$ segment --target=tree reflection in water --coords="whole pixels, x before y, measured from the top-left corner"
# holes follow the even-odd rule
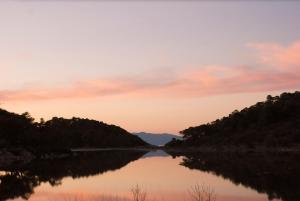
[[[300,162],[299,164],[300,154],[286,153],[180,153],[182,154],[174,153],[170,154],[174,156],[184,156],[183,160],[181,164],[182,165],[191,169],[197,169],[203,171],[212,173],[218,176],[222,176],[224,179],[228,179],[236,185],[240,184],[244,186],[249,187],[261,193],[267,194],[270,200],[275,199],[281,199],[285,201],[300,201]]]
[[[146,152],[142,151],[105,151],[101,152],[97,152],[81,153],[76,156],[62,159],[42,160],[37,160],[20,167],[10,167],[4,168],[0,171],[5,171],[5,174],[0,175],[0,200],[13,199],[19,197],[26,199],[28,199],[34,191],[34,188],[38,186],[43,182],[48,182],[53,186],[61,184],[61,180],[65,177],[71,176],[73,178],[87,177],[93,175],[102,174],[108,171],[120,169],[132,161],[136,160],[143,156]]]
[[[182,165],[191,169],[195,169],[215,174],[229,180],[235,184],[249,187],[261,193],[267,194],[270,200],[277,198],[286,201],[300,201],[300,187],[299,183],[300,179],[300,154],[284,153],[235,153],[231,152],[223,153],[218,153],[212,152],[210,153],[171,153],[172,156],[183,156]],[[116,170],[121,168],[130,162],[138,159],[143,156],[146,152],[128,151],[111,151],[107,152],[83,153],[66,159],[38,160],[24,166],[3,168],[4,173],[0,174],[0,200],[11,199],[21,197],[28,199],[32,194],[35,188],[45,181],[54,186],[59,185],[64,177],[71,177],[75,179],[81,177],[86,177],[103,173],[110,170]],[[199,187],[195,186],[190,190],[187,185],[187,189],[182,189],[201,195],[207,195],[211,192],[211,200],[215,200],[213,185],[208,192],[203,192],[206,188]],[[137,198],[149,200],[153,195],[146,196],[142,195]],[[144,192],[140,189],[132,192]],[[193,200],[190,195],[188,201]],[[194,196],[195,199],[200,198],[200,196]],[[118,198],[118,200],[124,200],[126,198]],[[108,199],[101,198],[100,201]],[[114,197],[112,201],[118,197]]]

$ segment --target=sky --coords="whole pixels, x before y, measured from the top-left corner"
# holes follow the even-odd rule
[[[121,126],[130,132],[140,131],[177,133],[186,128],[209,122],[227,115],[236,109],[240,109],[264,100],[268,94],[277,95],[285,91],[292,92],[300,89],[300,2],[294,1],[145,1],[118,1],[90,0],[86,1],[56,0],[1,0],[0,5],[0,107],[13,112],[20,113],[27,111],[37,120],[42,117],[48,119],[54,116],[69,118],[73,116],[94,119]]]

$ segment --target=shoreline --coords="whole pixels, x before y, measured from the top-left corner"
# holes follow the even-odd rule
[[[149,151],[158,150],[161,148],[154,146],[151,146],[147,147],[115,147],[97,148],[78,148],[70,149],[70,151],[74,153],[79,152],[91,152],[108,151]]]
[[[245,147],[230,146],[216,147],[211,146],[207,147],[164,147],[161,149],[167,152],[178,153],[187,153],[191,152],[195,153],[197,152],[210,153],[217,153],[215,152],[224,153],[231,153],[229,152],[236,153],[251,153],[249,152],[258,153],[278,153],[276,152],[285,153],[300,153],[300,147],[289,147],[291,148],[285,147],[272,148],[264,147],[249,148]]]
[[[25,149],[16,148],[18,149],[0,149],[0,168],[7,167],[14,165],[25,164],[30,162],[36,158],[36,156],[27,150]]]
[[[71,157],[75,155],[80,153],[91,152],[119,151],[141,151],[148,152],[161,150],[172,156],[172,154],[197,153],[211,153],[213,154],[218,153],[222,154],[223,153],[259,153],[283,153],[300,154],[300,147],[294,147],[286,148],[288,147],[273,148],[259,147],[255,148],[237,147],[232,146],[228,147],[173,147],[165,147],[149,146],[147,147],[117,147],[95,148],[81,148],[69,149],[68,153],[64,152],[56,152],[54,149],[53,152],[44,153],[42,156],[38,156],[31,152],[23,148],[9,149],[0,149],[0,168],[18,164],[25,164],[30,162],[36,159],[49,160],[59,158]]]
[[[251,148],[243,147],[228,146],[222,147],[211,147],[213,146],[205,147],[160,147],[156,146],[150,147],[152,146],[148,147],[122,147],[100,148],[81,148],[71,149],[69,150],[73,153],[84,152],[91,152],[112,151],[154,151],[161,150],[166,152],[175,153],[213,153],[219,152],[220,153],[252,153],[250,152],[257,153],[299,153],[300,155],[300,147],[289,147],[291,148],[283,147],[274,148],[262,147]]]

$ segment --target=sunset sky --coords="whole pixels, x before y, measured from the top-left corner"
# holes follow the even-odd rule
[[[0,107],[13,112],[22,113],[28,110],[35,119],[43,118],[48,119],[54,116],[70,117],[74,116],[95,119],[120,126],[131,132],[145,131],[150,132],[164,132],[177,133],[187,127],[209,122],[228,114],[233,110],[242,108],[264,100],[267,94],[277,95],[285,91],[300,90],[300,2],[294,1],[148,1],[89,1],[1,0],[0,5]]]

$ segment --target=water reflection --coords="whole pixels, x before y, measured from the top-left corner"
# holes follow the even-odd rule
[[[266,153],[262,154],[254,153],[241,154],[233,153],[195,153],[173,154],[171,155],[176,156],[180,155],[184,157],[181,164],[182,165],[189,168],[211,173],[229,180],[238,186],[240,184],[244,186],[252,188],[261,193],[267,193],[269,200],[277,199],[281,199],[285,201],[300,201],[300,187],[299,183],[300,179],[300,162],[299,164],[300,154],[282,153]]]
[[[80,153],[76,156],[62,159],[42,160],[37,160],[25,165],[8,167],[0,169],[0,200],[20,198],[35,200],[66,200],[65,195],[72,200],[78,199],[78,193],[82,192],[86,196],[83,200],[91,200],[85,198],[95,196],[98,198],[93,200],[115,200],[117,195],[119,200],[131,200],[129,188],[136,184],[142,184],[150,198],[154,196],[156,201],[187,201],[191,200],[188,193],[192,186],[198,183],[209,185],[216,194],[217,201],[265,201],[269,199],[277,198],[286,201],[300,201],[300,185],[298,185],[300,177],[300,170],[299,155],[284,153],[261,154],[253,153],[242,154],[226,153],[170,153],[172,157],[161,151],[147,153],[143,151],[103,151],[97,152]],[[203,192],[203,188],[192,188],[192,192]],[[39,198],[43,194],[43,199]]]
[[[14,198],[21,197],[27,199],[31,196],[34,191],[34,188],[38,186],[43,182],[48,182],[53,186],[60,185],[63,178],[70,176],[75,179],[75,178],[86,177],[103,173],[109,171],[119,169],[126,165],[130,162],[138,159],[143,156],[146,152],[140,151],[106,151],[108,152],[80,153],[73,157],[60,159],[44,160],[37,160],[24,166],[3,168],[2,171],[6,171],[0,175],[0,200],[12,199]]]

